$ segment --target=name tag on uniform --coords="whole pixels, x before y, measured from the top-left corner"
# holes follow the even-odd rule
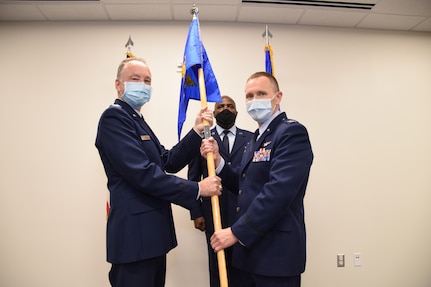
[[[151,140],[150,136],[148,135],[141,135],[141,140],[146,141]]]
[[[253,158],[252,162],[261,162],[270,161],[271,153],[271,149],[260,148],[259,150],[254,152]]]

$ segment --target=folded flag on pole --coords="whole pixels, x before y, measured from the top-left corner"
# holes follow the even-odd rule
[[[265,45],[265,71],[270,74],[273,75],[273,52],[271,46],[268,44],[269,45]]]
[[[272,34],[270,32],[268,28],[268,26],[267,24],[264,32],[261,36],[265,38],[265,45],[264,49],[265,53],[265,71],[270,74],[273,75],[274,75],[273,55],[273,52],[271,47],[269,43],[269,38],[272,38]]]
[[[200,93],[198,77],[198,72],[199,68],[202,68],[204,77],[207,101],[210,102],[222,102],[221,97],[217,81],[213,71],[204,46],[201,40],[198,16],[194,15],[190,25],[185,47],[182,68],[182,77],[181,81],[179,105],[178,118],[178,141],[181,136],[182,127],[186,119],[186,115],[189,99],[200,100]]]

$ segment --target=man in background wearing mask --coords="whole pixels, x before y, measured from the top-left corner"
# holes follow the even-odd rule
[[[232,98],[226,95],[222,97],[222,102],[215,103],[214,114],[217,124],[211,131],[211,135],[218,143],[220,147],[220,154],[233,169],[239,168],[246,144],[252,139],[253,133],[236,127],[235,122],[237,114],[236,104]],[[191,211],[191,218],[194,222],[195,228],[206,232],[208,251],[210,287],[220,287],[219,278],[217,257],[210,245],[209,240],[214,231],[211,202],[211,198],[202,198],[201,208]],[[235,211],[237,199],[237,191],[232,192],[224,187],[223,193],[219,198],[222,227],[230,226],[234,221],[236,212]],[[189,163],[188,180],[198,181],[208,176],[207,163],[205,159],[199,155]],[[225,249],[227,271],[229,287],[242,287],[236,275],[236,271],[231,265],[231,248]]]
[[[248,113],[259,125],[256,136],[246,148],[240,168],[235,172],[220,155],[216,143],[213,139],[204,140],[201,149],[202,156],[210,151],[214,152],[216,172],[223,180],[224,187],[238,191],[237,220],[229,227],[216,231],[211,238],[211,245],[215,252],[233,245],[232,258],[233,266],[243,271],[243,287],[299,287],[301,283],[301,274],[305,271],[306,257],[306,234],[304,218],[304,198],[313,158],[312,148],[306,128],[298,122],[287,118],[286,114],[279,109],[283,95],[275,78],[270,73],[258,72],[248,78],[245,88],[245,97]]]
[[[222,188],[220,180],[217,176],[208,177],[198,182],[189,181],[166,173],[175,173],[185,167],[192,158],[199,155],[199,149],[202,139],[200,135],[204,128],[202,121],[207,120],[212,124],[212,113],[205,108],[201,110],[196,118],[194,128],[176,145],[170,151],[164,148],[140,113],[141,107],[150,100],[152,92],[150,70],[145,61],[139,58],[127,58],[120,63],[115,84],[118,96],[114,104],[104,111],[99,122],[96,143],[108,180],[111,206],[107,222],[107,261],[112,264],[109,274],[110,284],[115,287],[139,287],[137,286],[161,287],[165,286],[166,262],[166,254],[177,245],[171,207],[171,202],[191,210],[200,206],[199,198],[203,196],[219,195]]]

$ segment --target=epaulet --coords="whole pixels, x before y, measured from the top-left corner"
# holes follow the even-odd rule
[[[297,121],[293,119],[286,119],[285,122],[289,124],[293,123],[297,123]]]
[[[111,103],[110,108],[121,108],[121,105],[117,104],[112,104]]]

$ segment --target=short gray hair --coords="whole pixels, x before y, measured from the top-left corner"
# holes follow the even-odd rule
[[[126,63],[133,61],[138,61],[144,63],[146,65],[147,65],[146,61],[142,58],[138,58],[134,57],[136,58],[126,58],[122,61],[121,62],[118,67],[117,74],[117,79],[120,80],[121,80],[121,75],[123,71],[123,69]]]

